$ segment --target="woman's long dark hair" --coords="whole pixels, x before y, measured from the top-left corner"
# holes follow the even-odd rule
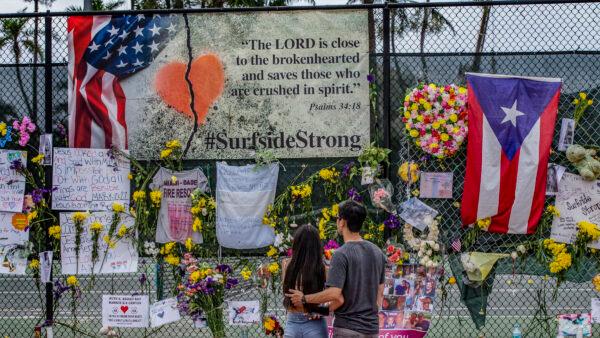
[[[292,247],[292,258],[287,266],[283,283],[283,290],[285,294],[290,289],[299,289],[305,294],[310,294],[322,291],[325,285],[325,267],[322,256],[323,250],[322,245],[317,228],[309,224],[306,224],[297,229],[294,235]],[[284,303],[285,308],[291,307],[291,303],[289,298],[285,296]]]

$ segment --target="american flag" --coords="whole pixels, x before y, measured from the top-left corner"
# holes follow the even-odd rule
[[[451,246],[456,253],[460,252],[462,247],[460,237],[458,237],[452,241]]]
[[[561,85],[561,79],[536,78],[479,74],[467,74],[469,130],[467,152],[467,164],[461,213],[463,226],[468,226],[480,219],[491,218],[491,223],[487,231],[498,233],[529,234],[534,232],[543,211],[545,198],[547,167],[556,118]]]
[[[68,40],[69,54],[68,71],[69,143],[71,147],[90,148],[107,148],[114,146],[123,149],[127,149],[127,128],[125,116],[126,95],[118,81],[147,67],[178,29],[178,16],[140,15],[96,16],[73,16],[68,18]]]

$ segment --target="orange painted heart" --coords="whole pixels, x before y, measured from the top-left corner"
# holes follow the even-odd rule
[[[198,120],[201,125],[205,122],[208,111],[211,106],[222,93],[224,85],[224,72],[222,63],[218,56],[214,54],[205,54],[193,60],[189,76],[195,96],[194,107],[198,115]],[[157,73],[155,79],[155,87],[157,92],[164,102],[178,111],[193,119],[193,114],[190,107],[191,98],[185,76],[187,65],[181,62],[172,62],[162,67]]]

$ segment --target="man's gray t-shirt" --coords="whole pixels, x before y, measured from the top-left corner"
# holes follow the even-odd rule
[[[328,275],[326,286],[340,288],[344,297],[344,303],[335,313],[334,327],[344,328],[366,334],[378,333],[379,329],[378,322],[378,307],[377,302],[378,286],[384,283],[386,258],[380,248],[367,240],[351,241],[346,243],[334,253]]]

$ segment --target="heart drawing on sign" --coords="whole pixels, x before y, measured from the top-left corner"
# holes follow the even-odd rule
[[[129,307],[124,305],[125,306],[121,306],[120,309],[123,313],[126,313],[129,309]]]
[[[162,312],[158,312],[157,315],[159,318],[163,318],[165,313],[163,312],[165,311],[160,311]]]
[[[205,122],[208,111],[211,106],[222,93],[224,85],[224,75],[223,64],[217,55],[213,54],[205,54],[198,57],[192,61],[189,77],[194,93],[194,106],[200,125]],[[185,75],[187,68],[187,64],[182,62],[171,62],[161,67],[157,73],[155,79],[155,88],[158,94],[166,104],[187,116],[193,118],[194,115],[190,107],[191,99]]]

